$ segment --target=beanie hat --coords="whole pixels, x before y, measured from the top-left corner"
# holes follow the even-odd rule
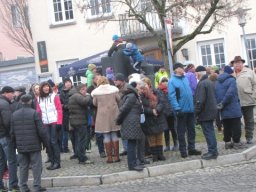
[[[26,103],[28,103],[31,99],[32,101],[32,96],[30,94],[26,94],[21,97],[21,102]]]
[[[96,65],[94,64],[89,64],[88,66],[88,70],[92,71],[92,70],[96,68]]]
[[[233,72],[232,68],[229,66],[225,66],[224,68],[224,72],[228,74],[232,74]]]
[[[112,36],[112,40],[115,41],[119,39],[119,36],[116,34]]]
[[[176,70],[178,68],[182,68],[183,69],[184,68],[183,64],[182,64],[178,62],[174,64],[173,69],[174,70]]]
[[[55,86],[55,82],[54,84],[53,80],[50,79],[47,81],[51,87],[54,87]]]
[[[115,76],[115,80],[118,81],[118,80],[121,81],[125,81],[125,76],[121,73],[117,73]]]
[[[19,86],[17,87],[13,90],[25,93],[26,89],[24,86]]]
[[[65,78],[63,81],[64,84],[69,81],[72,85],[72,82],[70,78]]]
[[[164,80],[168,82],[168,77],[164,76],[162,76],[159,81],[159,83],[163,82]]]
[[[1,91],[1,93],[14,93],[15,91],[12,87],[8,86],[4,86]]]
[[[203,66],[198,66],[195,71],[197,72],[201,72],[206,71],[206,68]]]
[[[131,43],[127,43],[126,46],[127,49],[131,49],[133,46],[133,44]]]

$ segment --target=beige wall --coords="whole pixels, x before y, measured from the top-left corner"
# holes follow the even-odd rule
[[[201,64],[199,56],[198,47],[197,45],[199,41],[200,42],[204,41],[220,39],[224,39],[224,44],[226,63],[228,64],[236,55],[240,55],[244,58],[246,59],[246,55],[244,45],[242,39],[242,30],[240,26],[239,27],[237,19],[235,16],[233,19],[228,22],[226,22],[226,25],[217,30],[214,30],[211,34],[203,35],[199,35],[193,40],[184,45],[183,48],[187,48],[189,52],[189,60],[194,62],[197,65]],[[255,26],[256,20],[256,4],[255,0],[248,0],[248,7],[253,9],[249,11],[249,15],[247,17],[247,22],[245,26],[245,31],[247,35],[254,34],[256,35],[256,30]],[[182,56],[180,50],[177,54],[177,60],[183,62],[185,61],[185,58]]]
[[[49,67],[49,72],[53,74],[53,78],[57,81],[59,80],[58,75],[58,70],[56,64],[57,60],[58,61],[73,59],[81,59],[98,53],[103,51],[108,50],[112,43],[112,34],[118,34],[119,30],[118,22],[111,21],[109,22],[103,23],[103,19],[101,22],[93,22],[87,23],[84,14],[79,11],[74,4],[74,14],[76,23],[72,25],[62,26],[50,28],[51,21],[49,7],[49,0],[29,0],[29,6],[31,18],[31,25],[33,33],[36,61],[36,69],[39,75],[40,73],[39,63],[38,59],[37,44],[38,41],[45,41],[46,43]]]

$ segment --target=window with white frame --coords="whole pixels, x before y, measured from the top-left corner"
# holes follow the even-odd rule
[[[252,37],[254,36],[247,38],[248,48],[250,63],[251,65],[252,63],[255,68],[256,66],[256,36]]]
[[[199,52],[200,62],[203,65],[207,67],[216,65],[217,66],[220,68],[226,65],[225,53],[224,48],[224,44],[223,40],[215,40],[217,41],[212,41],[202,42],[198,43]]]
[[[89,0],[89,4],[90,10],[88,10],[87,15],[88,17],[92,18],[103,17],[111,15],[112,13],[110,0]]]
[[[72,0],[51,0],[52,12],[52,24],[57,24],[68,23],[74,21],[74,14],[73,9]]]
[[[21,25],[22,21],[20,7],[19,9],[18,5],[11,5],[11,9],[12,21],[13,26],[19,28],[17,27],[21,27]]]

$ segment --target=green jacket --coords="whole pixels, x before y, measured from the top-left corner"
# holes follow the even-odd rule
[[[87,87],[92,86],[93,82],[94,73],[88,69],[87,68],[85,76],[87,77]]]

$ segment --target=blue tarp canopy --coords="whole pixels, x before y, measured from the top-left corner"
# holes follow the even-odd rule
[[[85,73],[87,69],[88,64],[92,63],[96,65],[99,69],[100,68],[102,67],[101,62],[101,58],[107,56],[108,51],[105,51],[94,55],[80,60],[64,66],[64,67],[59,68],[59,76],[62,77],[67,77],[75,75],[85,75]],[[161,66],[164,64],[163,61],[157,60],[151,57],[146,57],[145,59],[148,64],[152,64],[156,66]]]

